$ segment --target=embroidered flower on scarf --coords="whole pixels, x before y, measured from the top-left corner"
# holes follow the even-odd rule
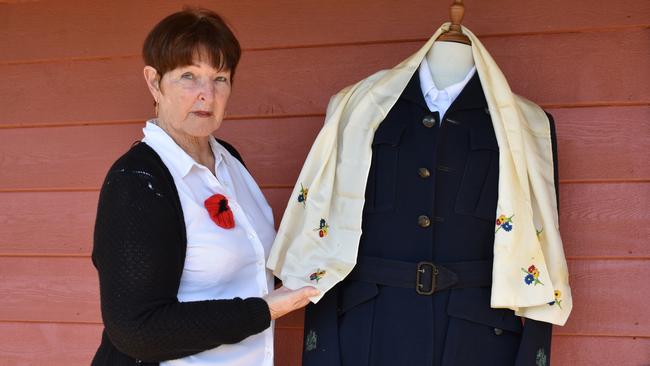
[[[505,231],[509,232],[512,230],[513,226],[512,226],[514,214],[509,217],[504,216],[506,215],[501,215],[496,219],[496,223],[497,229],[496,227],[495,233],[499,231],[502,227]]]
[[[555,300],[548,303],[549,306],[556,305],[561,309],[562,309],[561,302],[562,302],[561,297],[561,291],[559,290],[555,290],[554,293]]]
[[[539,270],[533,265],[532,265],[528,267],[528,270],[521,268],[521,270],[527,275],[524,277],[524,281],[527,285],[534,284],[535,286],[538,284],[544,285],[543,284],[538,278],[540,274]]]
[[[314,229],[314,231],[318,231],[320,237],[323,238],[323,237],[327,236],[329,227],[329,225],[327,224],[325,219],[321,218],[319,226],[319,228]]]
[[[302,203],[305,207],[308,193],[308,188],[306,188],[301,184],[301,188],[300,193],[298,196],[298,202]]]
[[[317,284],[321,278],[322,279],[326,273],[326,271],[324,270],[318,269],[313,273],[309,277],[311,281],[316,281]]]
[[[543,228],[539,229],[541,230],[534,229],[536,230],[536,234],[538,238],[540,237],[543,231]]]

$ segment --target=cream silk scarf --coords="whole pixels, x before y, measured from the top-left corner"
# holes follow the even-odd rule
[[[419,51],[392,69],[379,72],[341,91],[330,100],[324,125],[313,145],[300,174],[284,215],[267,265],[290,289],[310,285],[319,288],[321,295],[311,300],[316,303],[323,294],[348,275],[355,265],[361,233],[361,224],[367,178],[370,167],[374,132],[393,106],[437,37],[449,27],[448,23],[443,25]],[[471,40],[474,60],[486,97],[499,147],[499,182],[495,234],[491,307],[496,308],[510,308],[523,317],[564,325],[572,308],[567,266],[560,237],[554,185],[553,162],[549,122],[543,110],[528,100],[513,94],[503,74],[487,51],[473,33],[464,27],[463,31]]]

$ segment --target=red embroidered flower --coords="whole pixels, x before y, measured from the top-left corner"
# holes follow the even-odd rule
[[[539,279],[540,272],[539,271],[536,267],[535,265],[530,265],[526,271],[522,266],[521,271],[525,273],[524,281],[527,285],[534,284],[535,287],[538,284],[544,285]]]
[[[321,218],[319,225],[319,228],[314,229],[314,231],[318,231],[320,239],[326,236],[327,236],[329,227],[325,219]]]
[[[509,217],[505,216],[506,215],[501,215],[496,219],[495,223],[497,227],[495,231],[496,234],[502,227],[506,232],[510,232],[513,228],[513,222],[512,218],[514,217],[514,214]]]
[[[235,227],[235,223],[233,213],[228,204],[227,198],[221,194],[216,194],[205,200],[204,205],[208,212],[212,220],[219,226],[226,229],[230,229]]]
[[[311,281],[315,281],[318,283],[321,278],[326,274],[326,272],[325,270],[317,269],[316,272],[315,272],[310,275],[310,279]]]

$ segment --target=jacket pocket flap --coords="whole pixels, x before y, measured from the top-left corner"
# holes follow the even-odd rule
[[[522,326],[521,319],[515,315],[513,311],[508,309],[494,309],[490,307],[490,288],[468,288],[464,289],[455,289],[451,291],[447,309],[448,316],[459,318],[473,322],[507,330],[521,334]]]
[[[470,146],[471,150],[490,150],[497,151],[499,150],[498,145],[495,134],[491,129],[487,128],[474,128],[470,130]]]
[[[339,302],[339,312],[344,313],[356,306],[372,299],[378,295],[378,287],[376,284],[372,283],[357,281],[348,281],[341,289]]]

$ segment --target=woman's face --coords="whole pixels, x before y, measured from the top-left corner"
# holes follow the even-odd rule
[[[195,60],[192,65],[179,67],[164,74],[160,80],[158,88],[149,87],[158,104],[158,119],[161,127],[168,129],[170,133],[196,137],[207,137],[219,128],[224,117],[226,107],[231,91],[230,70],[217,70],[209,63],[199,60]],[[145,78],[149,81],[147,74],[148,65],[145,69]]]

